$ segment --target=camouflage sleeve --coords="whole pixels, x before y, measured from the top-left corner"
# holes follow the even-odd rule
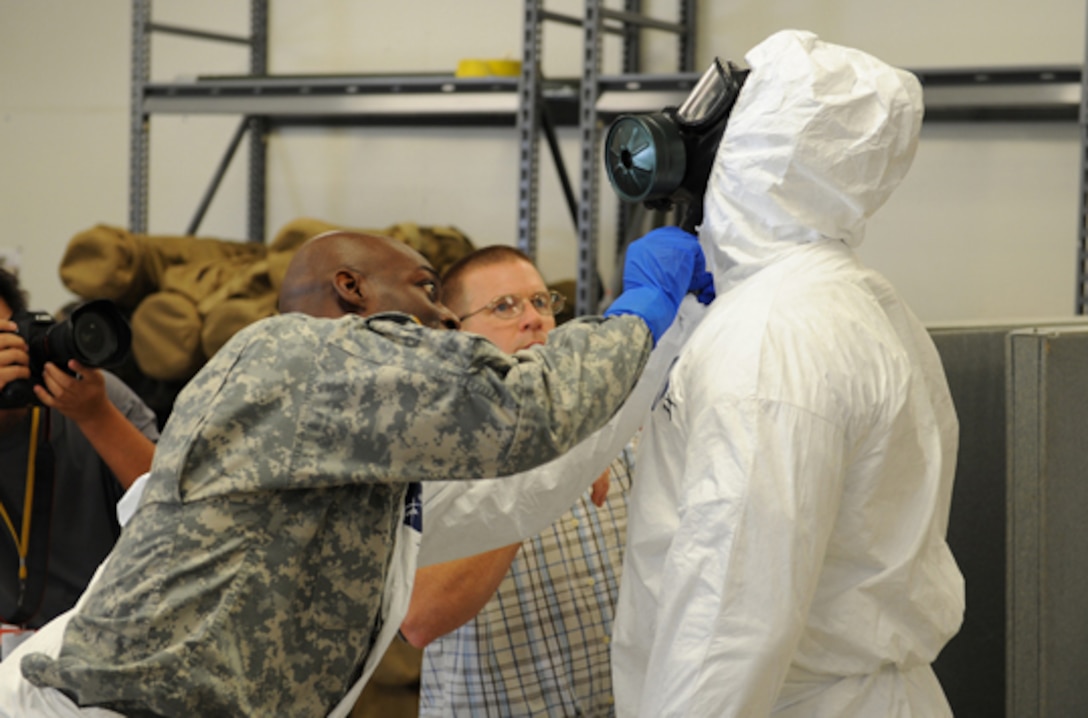
[[[619,322],[590,318],[571,321],[549,334],[548,344],[513,355],[518,362],[503,380],[520,407],[516,434],[509,450],[494,475],[501,476],[535,467],[560,455],[601,427],[613,416],[633,389],[653,347],[649,332],[643,320],[628,315]]]
[[[252,325],[225,346],[179,396],[171,421],[158,445],[154,469],[185,477],[178,490],[188,499],[227,492],[285,488],[307,488],[373,481],[392,482],[501,476],[531,468],[557,456],[604,424],[632,390],[653,345],[644,321],[632,316],[574,321],[551,333],[547,346],[509,356],[481,337],[467,333],[435,331],[386,317],[348,317],[333,321],[290,315]]]
[[[616,320],[587,319],[568,324],[551,334],[547,346],[509,356],[499,350],[490,342],[474,335],[451,332],[437,335],[429,330],[398,326],[410,343],[426,338],[413,355],[401,354],[395,368],[375,386],[375,392],[386,397],[378,411],[397,409],[387,424],[379,425],[373,434],[387,444],[389,480],[459,479],[506,475],[537,466],[559,455],[603,425],[620,406],[633,387],[653,345],[643,320],[625,316]]]

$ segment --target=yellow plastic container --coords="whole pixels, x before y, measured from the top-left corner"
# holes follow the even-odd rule
[[[521,61],[506,59],[484,59],[470,58],[459,61],[455,73],[456,77],[517,76],[521,74]]]

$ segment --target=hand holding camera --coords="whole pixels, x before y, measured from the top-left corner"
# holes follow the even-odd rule
[[[51,362],[45,365],[42,373],[43,382],[33,387],[34,394],[40,404],[55,409],[79,424],[92,419],[101,413],[109,402],[104,376],[100,370],[86,366],[73,359],[68,362],[67,372]]]
[[[11,382],[30,379],[28,346],[17,332],[17,326],[13,321],[1,320],[0,325],[0,392]]]

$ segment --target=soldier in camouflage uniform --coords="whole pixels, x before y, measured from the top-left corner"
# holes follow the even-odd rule
[[[395,538],[418,489],[417,481],[505,475],[545,463],[596,429],[614,412],[634,384],[652,345],[666,327],[659,304],[676,306],[695,278],[704,279],[701,254],[693,237],[676,266],[657,267],[658,298],[653,307],[630,302],[616,317],[579,319],[554,332],[546,348],[510,357],[480,336],[431,330],[458,324],[441,302],[437,274],[418,253],[390,239],[338,233],[316,238],[300,251],[284,285],[281,306],[332,320],[292,313],[258,322],[236,335],[184,389],[161,440],[139,509],[92,587],[68,619],[59,654],[36,653],[33,639],[0,674],[0,715],[30,706],[35,715],[219,716],[322,716],[332,710],[356,680],[381,628]],[[660,255],[671,265],[681,254],[671,247]]]

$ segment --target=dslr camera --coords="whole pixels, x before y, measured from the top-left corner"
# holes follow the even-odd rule
[[[30,378],[11,381],[0,390],[0,409],[20,408],[37,402],[32,386],[42,383],[45,362],[52,362],[66,372],[68,361],[74,359],[89,367],[106,367],[118,365],[127,357],[131,343],[131,331],[125,318],[112,302],[105,300],[94,300],[77,306],[67,319],[58,322],[51,314],[43,311],[25,311],[14,314],[10,319],[17,324],[17,332],[28,345]]]

